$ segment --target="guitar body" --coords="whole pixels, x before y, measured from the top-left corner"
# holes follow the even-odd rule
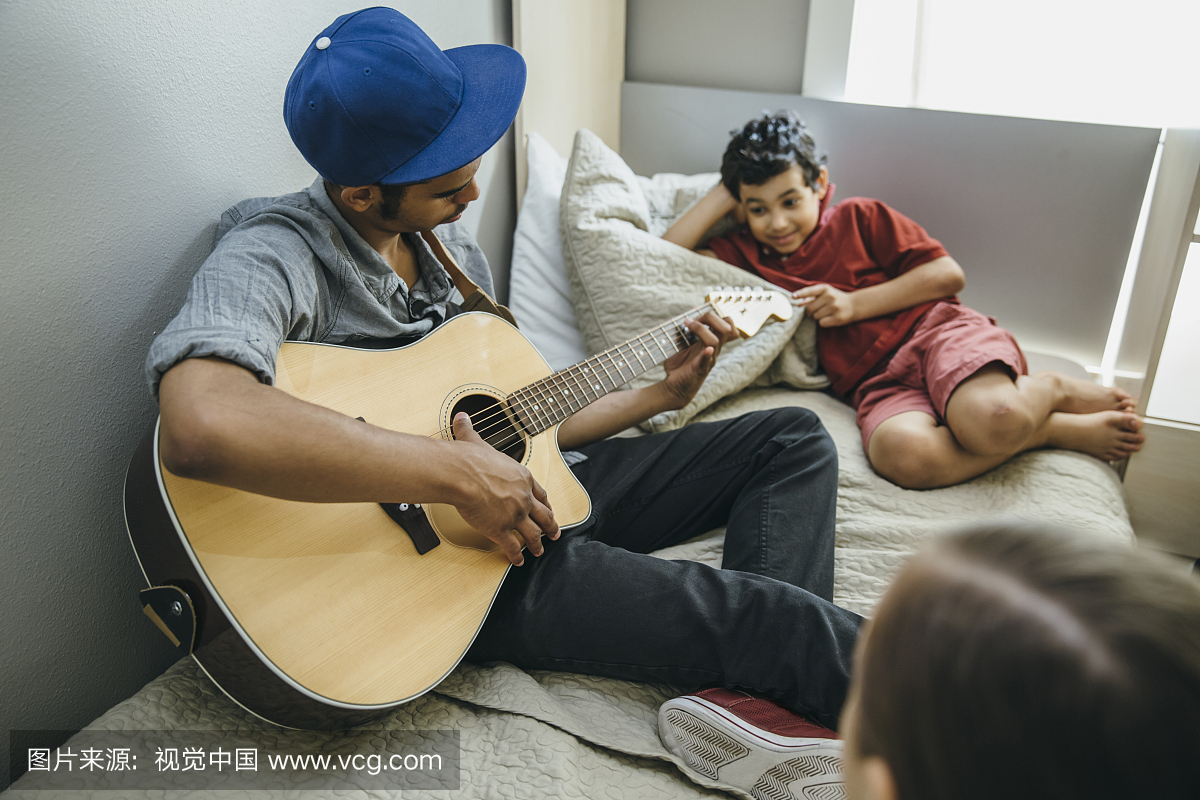
[[[126,478],[125,505],[130,538],[150,586],[174,585],[186,592],[197,617],[192,655],[224,692],[251,712],[283,726],[317,729],[356,725],[431,690],[459,663],[477,634],[510,565],[495,545],[475,532],[450,506],[431,505],[424,509],[438,537],[437,546],[419,555],[412,539],[377,503],[324,504],[287,501],[175,476],[161,465],[157,426],[141,444]],[[277,358],[277,387],[299,398],[385,428],[418,435],[447,437],[454,412],[468,410],[478,432],[496,421],[510,427],[500,448],[525,464],[547,491],[562,529],[581,524],[590,514],[590,500],[559,454],[556,425],[530,438],[491,403],[552,373],[548,364],[515,328],[495,316],[474,313],[455,316],[415,344],[387,351],[293,342],[284,343]]]

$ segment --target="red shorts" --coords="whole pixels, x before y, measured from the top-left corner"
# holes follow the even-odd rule
[[[951,395],[962,382],[989,363],[1000,362],[1007,366],[1014,377],[1029,374],[1026,361],[1014,337],[1006,330],[997,326],[994,319],[964,306],[943,302],[932,307],[885,365],[884,369],[859,385],[851,397],[851,403],[857,410],[857,418],[865,450],[875,428],[886,419],[906,411],[919,411],[929,414],[940,424],[945,424],[945,409]]]

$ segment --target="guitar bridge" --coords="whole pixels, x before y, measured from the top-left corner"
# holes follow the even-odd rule
[[[440,544],[441,539],[433,528],[420,504],[396,503],[379,503],[390,518],[400,526],[410,538],[419,555],[424,555]]]
[[[381,507],[389,517],[401,527],[410,538],[419,555],[424,555],[439,545],[442,541],[433,528],[420,504],[396,503],[379,503]],[[358,416],[355,420],[366,422],[365,418]]]

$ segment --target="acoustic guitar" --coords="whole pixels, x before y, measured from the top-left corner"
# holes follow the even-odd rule
[[[360,724],[432,689],[457,665],[474,639],[511,564],[494,543],[479,534],[448,505],[306,503],[278,499],[172,475],[160,462],[157,423],[137,448],[126,478],[124,505],[130,539],[150,588],[142,592],[143,610],[183,654],[189,654],[227,695],[255,715],[285,727],[328,729]],[[276,357],[278,389],[385,429],[452,439],[451,419],[461,410],[469,413],[476,431],[492,446],[524,464],[547,491],[562,529],[582,524],[590,514],[590,500],[562,458],[556,442],[557,425],[579,410],[689,346],[695,339],[682,320],[711,310],[732,320],[742,336],[752,336],[769,318],[788,319],[794,308],[781,292],[746,288],[709,293],[704,306],[556,373],[513,325],[487,313],[455,315],[415,344],[384,351],[286,341]]]

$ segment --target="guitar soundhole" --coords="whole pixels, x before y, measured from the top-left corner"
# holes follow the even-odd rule
[[[520,462],[524,459],[526,451],[525,439],[516,428],[508,415],[504,413],[498,400],[488,395],[476,394],[463,396],[454,404],[450,416],[451,420],[460,412],[465,412],[471,417],[472,425],[477,433],[489,444],[501,452]]]

